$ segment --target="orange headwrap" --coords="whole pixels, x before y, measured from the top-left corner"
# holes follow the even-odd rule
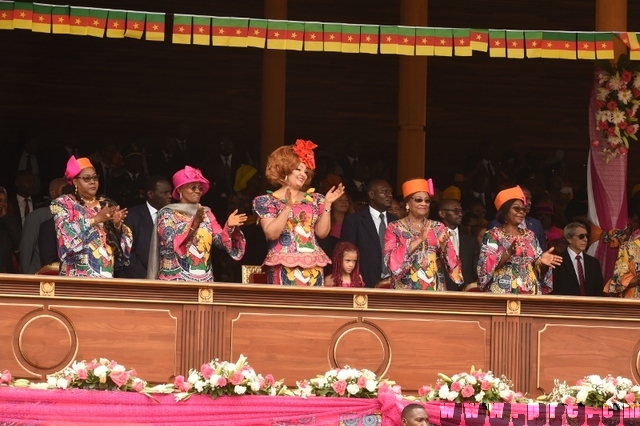
[[[506,202],[512,199],[518,199],[526,203],[526,198],[523,191],[518,185],[514,187],[510,188],[500,191],[496,196],[494,204],[498,211],[502,205]]]
[[[427,192],[430,196],[434,196],[433,184],[431,179],[427,180],[423,179],[413,179],[407,181],[403,183],[402,188],[403,197],[407,198],[406,197],[412,194],[419,192]]]

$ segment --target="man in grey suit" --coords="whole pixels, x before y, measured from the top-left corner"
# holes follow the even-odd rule
[[[378,282],[390,276],[390,273],[384,263],[383,251],[385,230],[389,222],[397,220],[395,216],[387,212],[393,199],[393,191],[389,183],[381,179],[376,179],[367,184],[366,193],[368,207],[345,217],[341,229],[341,240],[350,242],[358,246],[360,257],[360,272],[367,287],[375,288]]]
[[[468,284],[477,281],[477,264],[479,256],[479,246],[477,241],[473,236],[462,233],[460,226],[463,216],[463,211],[460,203],[454,199],[444,199],[439,206],[438,214],[442,221],[449,229],[450,237],[461,263],[464,282],[462,286],[459,286],[450,279],[449,275],[445,275],[447,290],[452,291],[462,290]]]

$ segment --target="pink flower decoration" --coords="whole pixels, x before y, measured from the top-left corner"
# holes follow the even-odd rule
[[[88,374],[86,370],[82,369],[77,371],[77,375],[80,380],[86,380],[88,376]]]
[[[457,392],[459,392],[460,391],[462,387],[460,383],[458,382],[453,382],[450,387],[451,390]]]
[[[133,384],[131,389],[137,392],[141,392],[144,388],[144,381],[140,379],[136,379]]]
[[[491,389],[491,383],[489,381],[485,380],[484,379],[481,383],[481,390],[486,391],[490,389]]]
[[[591,143],[592,147],[594,147],[594,148],[599,146],[600,142],[597,140],[593,140]]]
[[[475,391],[472,385],[467,385],[462,389],[461,393],[463,397],[468,398],[474,395]]]
[[[4,370],[2,373],[1,377],[0,375],[0,384],[4,383],[8,384],[11,382],[12,378],[12,376],[9,370]]]
[[[211,375],[213,374],[214,370],[211,365],[207,363],[208,364],[203,364],[201,367],[201,373],[203,377],[207,380],[210,379]]]
[[[570,406],[576,405],[576,400],[574,397],[568,396],[564,399],[563,403],[566,405],[572,405]]]
[[[227,385],[227,379],[223,377],[220,377],[218,380],[218,386],[223,387]]]
[[[358,379],[357,383],[358,387],[362,388],[366,387],[366,383],[367,381],[365,377],[364,376],[360,376]]]
[[[125,371],[121,371],[123,372],[111,372],[110,377],[113,382],[119,387],[121,387],[127,383],[129,379],[129,373]]]
[[[431,391],[431,387],[426,385],[423,385],[418,391],[419,396],[424,396],[430,393]]]
[[[182,392],[187,392],[191,389],[191,385],[188,381],[187,383],[184,379],[184,376],[180,375],[175,377],[174,382],[174,386]]]
[[[237,372],[233,374],[234,375],[230,378],[230,382],[234,385],[238,385],[242,383],[244,379],[244,377],[242,373],[241,372]]]
[[[632,404],[636,399],[635,394],[632,392],[627,392],[627,393],[624,398],[625,400],[628,404]]]
[[[625,155],[628,151],[628,150],[625,146],[619,148],[619,151],[621,155]]]
[[[270,386],[273,386],[275,384],[275,380],[273,376],[271,374],[267,374],[265,377],[265,379],[266,383]]]
[[[313,149],[318,146],[310,140],[306,140],[298,139],[293,147],[294,153],[298,156],[300,160],[308,169],[315,170],[315,159]]]
[[[334,382],[332,385],[333,390],[338,394],[341,396],[343,396],[345,392],[347,385],[346,381],[342,380],[341,380]]]

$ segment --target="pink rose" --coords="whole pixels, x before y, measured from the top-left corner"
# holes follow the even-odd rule
[[[219,377],[217,385],[220,387],[223,387],[227,385],[227,379],[223,377]]]
[[[261,377],[259,377],[258,380],[259,386],[259,390],[261,390],[265,388],[265,383],[266,385],[265,379]]]
[[[614,127],[610,127],[607,131],[607,135],[611,137],[615,135],[615,129]]]
[[[490,382],[486,380],[483,380],[481,383],[481,390],[486,391],[492,388],[490,387],[492,386]]]
[[[87,371],[83,369],[77,371],[77,375],[80,380],[86,380],[88,376]]]
[[[640,98],[640,89],[635,88],[633,89],[632,90],[634,98]]]
[[[5,383],[9,384],[11,382],[12,378],[11,374],[9,370],[4,370],[1,375],[0,378],[0,385],[1,383]]]
[[[629,150],[625,147],[623,146],[619,148],[619,151],[621,155],[625,155],[628,151]]]
[[[175,377],[174,382],[174,386],[182,392],[187,392],[190,390],[191,386],[190,382],[185,381],[184,376],[180,375]]]
[[[117,362],[113,360],[111,360],[108,365],[109,370],[110,369],[113,369],[117,364]]]
[[[130,369],[128,372],[130,376],[135,376],[137,377],[138,375],[136,370],[134,369]]]
[[[626,130],[628,134],[632,135],[636,133],[638,129],[637,125],[628,126]]]
[[[241,372],[237,372],[233,374],[234,375],[230,378],[230,382],[234,385],[239,385],[244,381],[244,377],[242,373]]]
[[[357,382],[358,387],[363,388],[367,387],[366,386],[367,381],[365,377],[364,376],[360,376]]]
[[[566,396],[568,397],[565,397],[563,402],[565,405],[569,405],[572,406],[576,405],[576,400],[575,398],[571,396]]]
[[[576,382],[576,386],[582,386],[584,382],[584,381],[585,380],[581,379]]]
[[[627,122],[625,121],[623,121],[618,124],[618,125],[620,129],[624,129],[627,128]]]
[[[460,383],[458,382],[453,382],[450,387],[451,390],[457,392],[459,392],[460,391],[462,387]]]
[[[621,80],[625,82],[627,82],[631,81],[633,75],[630,71],[626,70],[622,72],[621,76]]]
[[[419,396],[422,396],[420,397],[427,395],[431,392],[431,388],[430,386],[424,385],[418,391]]]
[[[597,140],[593,140],[591,143],[592,147],[594,147],[594,148],[599,146],[600,142]]]
[[[435,386],[435,390],[439,391],[440,390],[442,385],[441,383],[437,383]]]
[[[474,395],[475,391],[472,385],[467,385],[462,389],[461,393],[463,397],[468,398]]]
[[[607,122],[605,121],[600,121],[598,124],[598,128],[601,130],[607,130],[608,128],[609,127]]]
[[[596,103],[596,105],[598,109],[602,109],[606,104],[605,102],[601,100],[597,100]]]
[[[115,386],[121,387],[127,383],[129,379],[129,373],[125,371],[121,372],[111,372],[110,377],[112,381],[117,385]]]
[[[607,104],[607,108],[612,111],[616,109],[617,105],[618,104],[614,101],[609,101]]]
[[[144,381],[140,379],[136,379],[133,384],[132,386],[132,390],[136,392],[141,392],[144,388]]]
[[[627,393],[624,398],[627,403],[631,405],[636,399],[635,394],[632,392],[627,392]]]
[[[342,380],[341,380],[334,382],[332,386],[333,389],[338,395],[343,396],[345,392],[347,385],[346,381]]]
[[[273,386],[275,384],[275,380],[273,376],[271,374],[267,374],[265,377],[265,379],[266,383],[270,386]]]
[[[208,364],[203,364],[201,367],[201,373],[205,380],[208,380],[214,372],[214,370],[211,365],[207,363]]]

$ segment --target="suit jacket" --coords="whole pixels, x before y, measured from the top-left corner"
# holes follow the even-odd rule
[[[8,199],[9,209],[8,214],[14,216],[17,220],[17,224],[21,233],[22,231],[22,220],[20,211],[20,207],[18,203],[17,197],[15,193],[9,195]],[[40,197],[36,196],[31,197],[32,212],[34,211],[43,205],[44,199]]]
[[[358,247],[360,259],[359,258],[360,272],[367,287],[373,288],[380,281],[382,270],[383,248],[380,244],[380,239],[368,206],[367,207],[355,213],[345,216],[341,231],[341,240],[350,242],[354,244]],[[387,225],[398,218],[387,212]]]
[[[40,258],[39,246],[38,242],[40,229],[40,225],[45,221],[52,218],[52,215],[49,206],[45,206],[37,209],[30,213],[25,219],[25,223],[22,232],[22,236],[20,242],[19,256],[21,273],[26,274],[34,274],[42,265]]]
[[[562,264],[553,269],[553,290],[551,294],[556,295],[580,295],[580,289],[578,279],[574,265],[567,249],[562,255]],[[604,283],[600,264],[597,259],[585,253],[582,253],[585,278],[585,292],[587,296],[602,296]]]
[[[123,170],[119,175],[115,176],[112,180],[111,193],[112,197],[118,204],[122,208],[130,208],[134,206],[144,204],[146,197],[145,188],[147,176],[140,172],[135,180],[131,177],[127,171]]]
[[[547,251],[546,242],[546,235],[543,227],[540,221],[532,217],[526,216],[525,219],[525,223],[528,229],[534,233],[538,241],[540,247],[543,251]],[[502,225],[498,221],[494,219],[487,224],[487,229],[491,229]]]
[[[151,175],[158,175],[167,178],[170,182],[175,172],[183,168],[186,162],[186,161],[177,147],[168,162],[162,150],[151,153],[147,158],[147,163],[150,176]]]
[[[59,262],[59,259],[57,243],[57,235],[54,218],[53,217],[41,223],[38,237],[38,241],[40,260],[41,265],[44,266],[54,262]]]
[[[121,267],[118,273],[118,277],[125,278],[146,278],[150,244],[153,230],[153,222],[146,203],[129,208],[124,222],[131,230],[133,235],[133,239],[129,265],[125,267]]]
[[[461,262],[464,285],[477,281],[477,266],[480,248],[476,239],[472,236],[461,233],[458,227],[459,235],[459,258]],[[445,274],[445,278],[448,291],[455,291],[462,290],[463,286],[459,286],[451,280],[448,274]]]

